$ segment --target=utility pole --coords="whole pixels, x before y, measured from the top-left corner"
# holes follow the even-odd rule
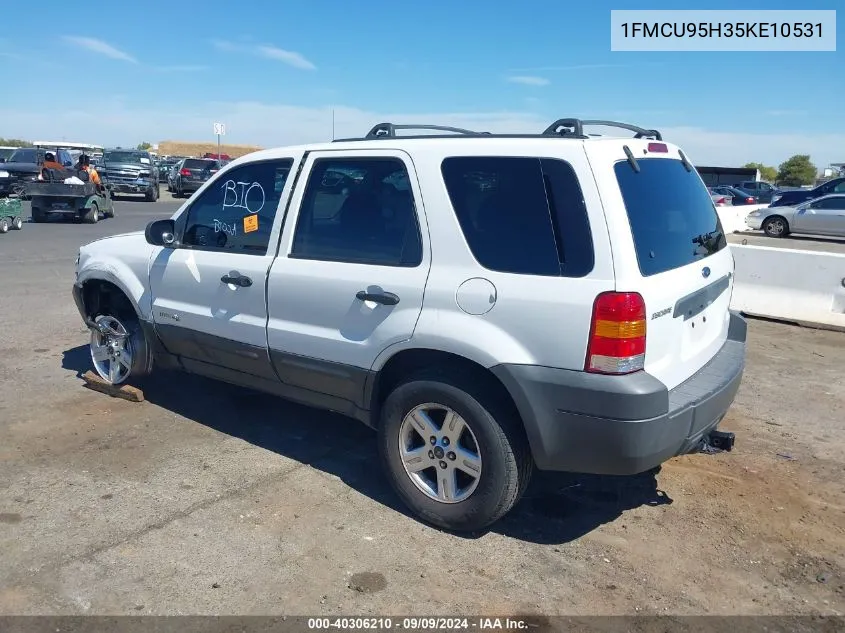
[[[336,140],[335,139],[335,111],[333,107],[332,112],[332,141]]]

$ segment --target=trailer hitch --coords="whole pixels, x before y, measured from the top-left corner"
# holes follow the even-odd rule
[[[735,442],[735,433],[714,430],[701,438],[696,452],[711,454],[731,451]]]

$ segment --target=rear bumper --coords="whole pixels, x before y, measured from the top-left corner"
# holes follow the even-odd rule
[[[204,185],[208,181],[202,180],[185,180],[183,179],[180,183],[182,191],[187,192],[195,192]]]
[[[492,369],[512,395],[523,419],[534,459],[538,469],[614,475],[635,474],[649,470],[675,456],[693,451],[703,436],[716,428],[733,402],[744,372],[747,328],[745,320],[739,314],[731,313],[729,337],[718,353],[700,370],[683,383],[671,390],[645,371],[621,377],[527,365],[499,365]]]

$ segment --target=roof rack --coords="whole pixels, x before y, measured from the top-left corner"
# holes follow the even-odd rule
[[[582,120],[574,118],[569,118],[565,119],[558,119],[548,127],[543,133],[544,137],[549,135],[556,136],[581,138],[585,139],[590,137],[584,133],[583,127],[587,125],[597,125],[620,128],[635,132],[634,138],[647,138],[651,137],[658,141],[663,141],[662,136],[658,130],[652,129],[646,129],[630,124],[612,121],[600,120]]]
[[[396,130],[431,130],[466,135],[478,135],[480,133],[460,128],[446,126],[430,125],[406,124],[395,124],[387,122],[375,125],[368,133],[365,138],[369,139],[378,138],[396,138]]]

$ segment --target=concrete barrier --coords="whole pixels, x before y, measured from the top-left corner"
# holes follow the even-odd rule
[[[730,244],[735,262],[735,283],[730,307],[750,315],[775,318],[807,325],[819,326],[845,330],[845,253],[838,253],[785,249],[770,247]]]
[[[726,234],[748,231],[750,230],[745,221],[746,217],[751,211],[767,207],[768,205],[763,204],[759,205],[729,206],[716,207],[717,213],[722,224],[723,229]]]

